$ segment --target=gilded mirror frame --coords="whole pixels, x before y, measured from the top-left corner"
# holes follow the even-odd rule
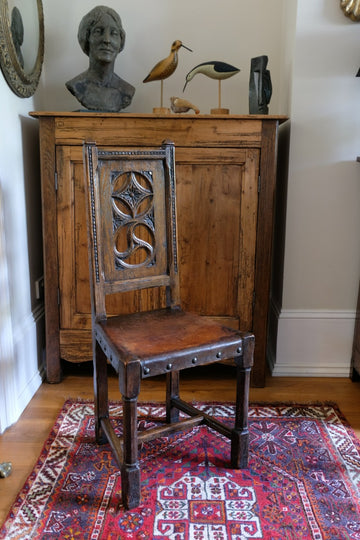
[[[355,22],[359,22],[360,20],[360,1],[358,0],[340,0],[340,6],[345,15]]]
[[[35,63],[31,69],[31,71],[27,73],[21,64],[16,51],[12,36],[8,0],[0,0],[0,66],[4,76],[9,86],[16,95],[23,98],[32,96],[37,88],[41,73],[44,55],[44,21],[42,0],[34,0],[34,8],[37,7],[38,31],[38,43]]]

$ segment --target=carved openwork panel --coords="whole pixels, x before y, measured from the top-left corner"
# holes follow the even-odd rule
[[[121,150],[98,150],[94,149],[88,154],[90,205],[92,209],[92,232],[94,255],[95,282],[99,283],[102,279],[106,282],[118,283],[122,291],[128,286],[124,281],[168,275],[167,234],[166,217],[167,213],[166,194],[167,177],[164,165],[165,152],[161,150],[157,151]],[[91,159],[95,156],[94,163]]]
[[[125,172],[112,172],[111,182],[112,186],[112,191],[114,254],[115,266],[117,270],[134,267],[149,267],[155,263],[155,234],[153,188],[153,178],[152,171],[138,171],[132,170]]]

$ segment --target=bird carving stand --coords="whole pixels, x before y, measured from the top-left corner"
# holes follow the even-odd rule
[[[221,105],[221,79],[219,79],[218,82],[218,108],[214,108],[210,109],[210,113],[213,114],[229,114],[230,112],[229,108],[223,108]]]
[[[153,108],[153,112],[157,114],[170,114],[170,108],[166,107],[163,106],[163,79],[161,79],[160,84],[161,82],[160,99],[160,107],[155,107]]]
[[[91,293],[92,305],[92,330],[94,349],[95,428],[97,442],[109,442],[121,472],[122,502],[127,510],[140,504],[141,489],[138,445],[160,437],[171,437],[175,431],[190,430],[201,424],[207,425],[231,440],[231,465],[234,469],[247,467],[249,438],[248,425],[248,405],[250,372],[253,362],[254,337],[250,334],[226,327],[211,318],[183,311],[180,306],[180,296],[176,232],[176,187],[174,167],[174,144],[168,143],[159,148],[98,149],[95,144],[85,144],[84,153],[85,158]],[[234,359],[237,374],[236,383],[235,421],[233,426],[222,423],[180,398],[179,371],[228,359]],[[137,402],[142,379],[166,374],[166,422],[157,427],[138,432],[137,413]],[[107,360],[111,363],[118,375],[123,404],[123,423],[121,432],[116,432],[109,415],[107,375]],[[107,316],[105,296],[123,294],[129,302],[129,294],[136,294],[147,308],[154,302],[157,309]],[[186,414],[186,418],[180,418],[180,411]]]

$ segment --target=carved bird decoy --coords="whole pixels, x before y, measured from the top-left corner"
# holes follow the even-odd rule
[[[186,81],[183,90],[184,91],[187,85],[193,78],[196,74],[200,73],[205,75],[213,79],[221,80],[226,79],[234,75],[241,70],[227,63],[219,61],[208,61],[200,64],[194,67],[186,76]]]
[[[174,96],[170,98],[171,106],[171,110],[175,113],[184,113],[190,111],[188,110],[192,110],[196,113],[194,114],[199,114],[200,112],[199,108],[197,107],[187,100],[177,97]]]
[[[161,80],[161,81],[166,78],[173,74],[178,64],[178,50],[182,47],[192,52],[192,50],[187,47],[179,40],[175,40],[172,44],[171,49],[169,56],[158,62],[143,81],[144,83],[152,81]]]

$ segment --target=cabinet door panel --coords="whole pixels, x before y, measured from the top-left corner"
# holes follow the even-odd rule
[[[254,274],[256,239],[257,207],[257,182],[259,166],[259,150],[215,149],[187,149],[179,148],[176,152],[177,193],[181,297],[184,308],[204,314],[226,319],[225,323],[248,330],[252,327],[252,302],[254,287]]]

